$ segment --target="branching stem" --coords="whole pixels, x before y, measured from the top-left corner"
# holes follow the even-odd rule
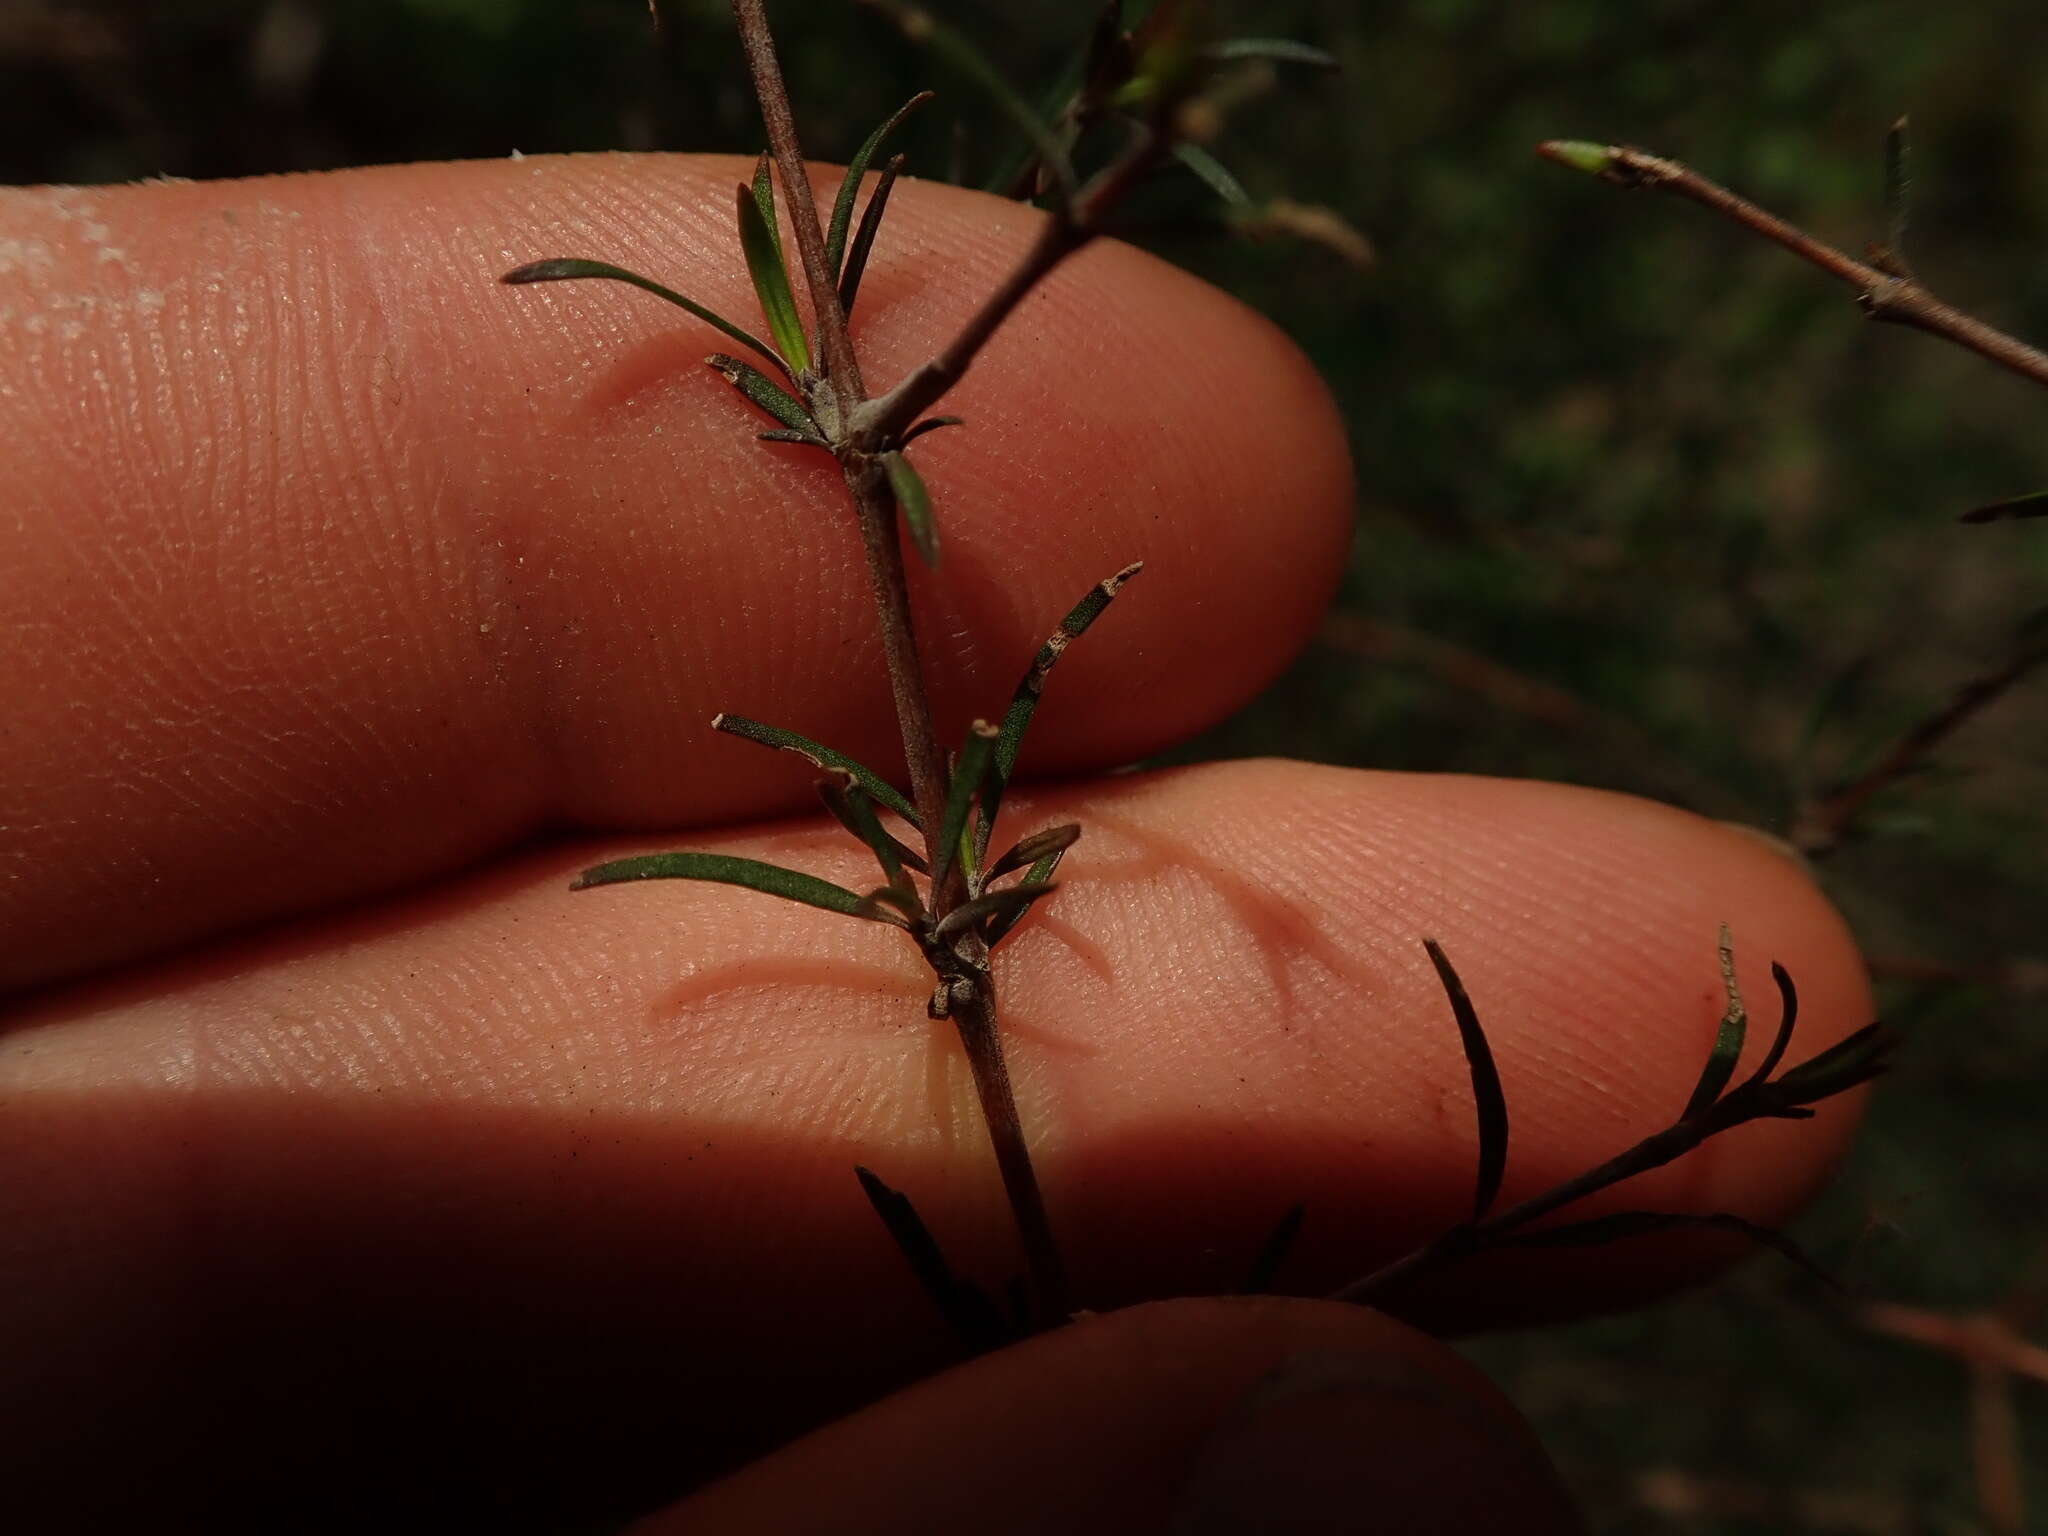
[[[1894,271],[1856,259],[1677,162],[1626,146],[1592,146],[1553,141],[1538,146],[1538,154],[1575,168],[1592,170],[1603,179],[1625,188],[1659,190],[1691,200],[1795,254],[1857,290],[1859,302],[1869,317],[1938,335],[2043,386],[2048,386],[2048,354],[2011,336],[1936,298],[1893,260]]]

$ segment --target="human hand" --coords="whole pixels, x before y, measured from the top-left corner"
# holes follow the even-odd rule
[[[9,1377],[0,1399],[14,1505],[81,1530],[190,1510],[211,1531],[397,1524],[568,1530],[652,1506],[927,1372],[946,1340],[851,1178],[860,1161],[910,1193],[961,1268],[1000,1279],[1016,1260],[957,1045],[922,1014],[921,964],[894,934],[729,889],[675,885],[568,893],[570,875],[599,858],[686,844],[857,878],[863,856],[817,818],[763,823],[808,801],[803,767],[709,731],[732,708],[887,763],[893,734],[854,537],[831,478],[801,450],[752,442],[756,425],[701,362],[712,334],[612,285],[507,293],[495,275],[542,254],[602,253],[737,315],[750,303],[726,225],[738,161],[593,156],[219,184],[0,194],[0,448],[14,471],[0,607],[12,665],[0,677],[0,985],[14,990],[0,1086]],[[1421,937],[1444,943],[1486,1020],[1515,1117],[1506,1198],[1550,1186],[1668,1121],[1693,1084],[1720,1009],[1712,937],[1729,920],[1753,996],[1775,957],[1798,978],[1811,1051],[1868,1021],[1868,992],[1844,927],[1797,869],[1753,838],[1644,802],[1558,786],[1256,763],[1073,781],[1013,798],[1011,826],[1082,822],[1067,884],[998,955],[1013,1073],[1076,1291],[1094,1307],[1230,1288],[1283,1208],[1305,1200],[1311,1220],[1282,1280],[1313,1296],[1434,1234],[1469,1200],[1473,1140],[1464,1062]],[[998,706],[1047,628],[1086,586],[1135,557],[1147,573],[1060,667],[1028,748],[1027,769],[1086,774],[1165,746],[1238,705],[1304,640],[1335,583],[1352,511],[1338,421],[1307,365],[1261,320],[1148,257],[1102,244],[1055,274],[947,400],[971,425],[918,445],[945,524],[947,577],[920,614],[945,729]],[[921,1528],[1140,1530],[1177,1499],[1222,1501],[1217,1428],[1291,1381],[1378,1383],[1309,1419],[1382,1447],[1351,1467],[1393,1529],[1457,1528],[1462,1497],[1564,1528],[1527,1436],[1445,1351],[1370,1312],[1278,1300],[1175,1303],[1091,1319],[893,1397],[677,1508],[658,1529]],[[862,294],[865,366],[884,382],[945,338],[1016,253],[1031,213],[907,183]],[[1692,1237],[1472,1263],[1444,1278],[1429,1321],[1450,1328],[1565,1316],[1651,1297],[1726,1260],[1726,1245]],[[1813,1123],[1750,1125],[1621,1191],[1617,1204],[1782,1218],[1819,1183],[1854,1115],[1831,1102]]]

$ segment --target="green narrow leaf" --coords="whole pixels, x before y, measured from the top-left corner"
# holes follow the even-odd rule
[[[939,558],[939,547],[929,494],[921,477],[901,452],[890,451],[880,456],[898,506],[915,549],[928,568],[936,569]]]
[[[633,272],[602,262],[565,258],[535,262],[506,273],[499,280],[505,284],[521,285],[541,282],[586,279],[607,279],[626,283],[662,298],[715,327],[734,340],[755,351],[787,373],[787,364],[765,343],[709,309],[662,285]]]
[[[759,156],[750,189],[775,253],[778,264],[786,265],[774,198],[770,155],[765,151]]]
[[[1504,1172],[1508,1147],[1509,1123],[1504,1094],[1491,1050],[1476,1012],[1458,976],[1441,947],[1431,938],[1424,945],[1454,1013],[1471,1077],[1479,1139],[1479,1147],[1472,1221],[1481,1219],[1496,1199]]]
[[[836,196],[826,240],[826,268],[836,278],[842,273],[846,246],[860,183],[876,150],[911,112],[933,98],[933,92],[923,91],[913,96],[889,118],[874,130],[849,162]]]
[[[1789,1107],[1808,1104],[1842,1093],[1883,1073],[1896,1040],[1882,1024],[1874,1023],[1864,1027],[1826,1051],[1783,1074],[1771,1087],[1776,1091],[1773,1096]]]
[[[1729,1213],[1664,1213],[1644,1211],[1626,1211],[1564,1224],[1504,1238],[1503,1244],[1530,1247],[1567,1247],[1599,1245],[1624,1238],[1676,1230],[1717,1230],[1734,1232],[1775,1251],[1838,1291],[1842,1283],[1783,1233]]]
[[[850,317],[873,245],[888,204],[889,198],[906,159],[898,154],[887,165],[863,212],[862,219],[839,279],[839,294],[842,311]]]
[[[979,846],[985,852],[1003,794],[1012,778],[1023,738],[1041,696],[1046,677],[1070,643],[1086,631],[1124,587],[1142,568],[1143,562],[1135,562],[1095,586],[1063,619],[1058,629],[1047,639],[1016,689],[1001,726],[994,759],[994,775],[983,804],[978,830]]]
[[[751,366],[725,354],[715,353],[706,358],[707,364],[727,380],[742,396],[793,431],[822,445],[824,440],[815,420],[799,401]]]
[[[964,418],[956,416],[935,416],[920,421],[903,434],[901,441],[906,446],[920,436],[937,429],[964,424]]]
[[[997,740],[997,731],[983,720],[975,720],[970,726],[965,743],[951,774],[943,821],[933,848],[931,880],[935,893],[944,885],[959,855],[961,842],[977,792],[983,789]]]
[[[993,105],[1013,122],[1032,144],[1053,176],[1060,206],[1070,201],[1077,183],[1067,151],[1053,127],[1005,80],[1000,72],[962,34],[921,8],[902,0],[868,0],[869,4],[889,15],[908,39],[928,47],[952,67],[982,89]]]
[[[1771,967],[1772,976],[1780,994],[1781,1010],[1778,1030],[1764,1059],[1743,1083],[1740,1091],[1747,1091],[1767,1081],[1782,1059],[1793,1036],[1798,1014],[1798,1000],[1795,986],[1789,972],[1778,962],[1773,961]]]
[[[1039,858],[1018,882],[1015,889],[1049,885],[1067,849],[1059,848]],[[986,943],[991,949],[1007,934],[1023,914],[1021,910],[1007,918],[1000,915],[991,920],[985,936]]]
[[[922,905],[912,890],[886,885],[872,890],[864,896],[855,914],[891,923],[913,930],[925,915]]]
[[[1043,883],[1035,885],[1018,885],[987,893],[964,903],[950,911],[936,926],[937,937],[944,938],[996,919],[1002,920],[1005,933],[1037,901],[1058,889],[1056,884]]]
[[[873,802],[850,773],[842,769],[832,771],[818,783],[818,793],[832,815],[874,853],[890,885],[905,890],[912,887],[904,871],[906,866],[924,870],[924,860],[883,829],[874,810]]]
[[[999,858],[985,873],[984,882],[991,881],[1012,870],[1035,864],[1049,856],[1061,853],[1078,841],[1082,830],[1078,824],[1068,823],[1054,826],[1025,837]]]
[[[1909,181],[1907,151],[1908,117],[1902,115],[1891,124],[1886,137],[1885,178],[1885,200],[1887,227],[1885,254],[1894,265],[1903,269],[1906,261],[1905,246],[1909,215]]]
[[[736,188],[738,221],[743,252],[762,310],[789,370],[798,376],[809,371],[810,357],[802,325],[774,235],[750,189],[743,185]]]
[[[1717,950],[1726,1004],[1708,1060],[1679,1119],[1688,1119],[1715,1103],[1731,1078],[1745,1042],[1747,1015],[1735,974],[1731,933],[1725,922],[1719,929]]]
[[[813,433],[796,430],[775,429],[756,433],[756,438],[760,441],[795,444],[829,450],[831,445],[822,438]]]
[[[1305,1219],[1305,1204],[1297,1203],[1287,1210],[1262,1245],[1239,1290],[1238,1294],[1259,1295],[1271,1293],[1278,1268],[1294,1245]]]
[[[1190,141],[1181,141],[1174,144],[1172,152],[1176,159],[1199,178],[1225,203],[1235,205],[1250,205],[1251,199],[1241,183],[1215,156],[1201,146]]]
[[[867,1199],[912,1270],[915,1278],[965,1344],[977,1353],[1006,1342],[1011,1334],[994,1302],[979,1287],[953,1274],[938,1245],[907,1196],[887,1185],[866,1167],[856,1166],[855,1172]]]
[[[571,885],[572,890],[644,880],[677,879],[736,885],[847,915],[860,915],[861,898],[857,893],[805,873],[748,858],[693,852],[677,852],[622,858],[584,870]]]
[[[1341,66],[1337,57],[1323,50],[1291,40],[1275,38],[1238,38],[1215,44],[1204,50],[1205,56],[1212,63],[1259,61],[1299,65],[1333,72]]]
[[[793,752],[824,770],[839,769],[851,774],[874,800],[921,830],[921,819],[906,797],[887,781],[860,763],[795,732],[730,713],[721,713],[711,722],[714,729],[780,750]]]

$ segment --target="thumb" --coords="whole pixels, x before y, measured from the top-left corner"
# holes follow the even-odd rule
[[[1582,1528],[1531,1430],[1477,1371],[1431,1338],[1365,1309],[1281,1298],[1209,1298],[1156,1303],[1088,1319],[941,1374],[791,1445],[635,1527],[631,1536],[826,1529],[848,1536],[888,1532],[1174,1532],[1174,1536],[1398,1530],[1411,1536],[1484,1530],[1507,1536],[1561,1536]]]

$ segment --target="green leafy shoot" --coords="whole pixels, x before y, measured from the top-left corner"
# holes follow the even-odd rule
[[[706,363],[722,376],[746,399],[799,435],[799,439],[827,447],[815,420],[800,402],[759,371],[743,362],[720,352],[707,356]]]
[[[571,885],[572,890],[645,880],[678,879],[735,885],[846,915],[863,915],[861,895],[814,876],[753,859],[696,852],[676,852],[623,858],[586,869]]]
[[[579,259],[561,258],[529,263],[503,275],[499,281],[512,285],[579,279],[609,279],[633,285],[679,307],[757,353],[786,373],[790,370],[782,357],[764,342],[704,306],[648,278],[608,263]]]
[[[936,569],[939,559],[939,547],[929,494],[922,478],[901,452],[891,451],[880,456],[897,504],[914,548],[927,567]]]
[[[891,192],[905,162],[903,155],[896,155],[887,165],[863,212],[862,219],[840,275],[838,292],[843,313],[850,317],[873,245],[887,207]]]
[[[985,787],[999,732],[984,721],[975,720],[970,727],[964,745],[951,773],[943,821],[933,848],[931,880],[935,891],[943,887],[963,851],[972,854],[973,850],[963,847],[969,816],[978,792]],[[972,876],[971,866],[964,872]]]
[[[856,1166],[855,1172],[866,1197],[905,1258],[917,1280],[969,1350],[979,1353],[1007,1342],[1013,1332],[994,1303],[978,1286],[953,1274],[934,1238],[906,1196],[886,1184],[866,1167]]]
[[[982,806],[977,847],[984,855],[1004,791],[1014,772],[1022,741],[1038,703],[1048,674],[1068,646],[1093,624],[1123,588],[1143,567],[1137,561],[1096,585],[1063,619],[1059,627],[1043,645],[1018,686],[1002,722],[995,749],[994,772]]]
[[[1503,1091],[1491,1050],[1476,1012],[1458,976],[1441,947],[1431,938],[1424,945],[1453,1010],[1470,1073],[1475,1102],[1479,1147],[1472,1220],[1477,1221],[1487,1213],[1498,1194],[1505,1168],[1509,1135],[1508,1115]]]
[[[1212,65],[1254,61],[1296,65],[1327,71],[1338,70],[1341,62],[1329,52],[1291,40],[1274,38],[1239,38],[1217,43],[1204,50],[1204,56]]]
[[[1278,1268],[1294,1245],[1305,1219],[1306,1206],[1297,1202],[1287,1210],[1262,1245],[1238,1291],[1241,1295],[1259,1295],[1271,1293]]]
[[[1735,975],[1731,934],[1727,924],[1720,926],[1717,950],[1726,1004],[1708,1060],[1680,1118],[1688,1119],[1715,1103],[1732,1076],[1745,1042],[1747,1015]]]
[[[874,853],[890,886],[909,891],[912,887],[905,871],[906,866],[924,872],[925,860],[881,827],[871,799],[853,776],[843,769],[835,769],[818,782],[817,789],[827,808],[840,823]]]
[[[981,89],[994,107],[1024,134],[1050,173],[1058,206],[1065,207],[1076,190],[1076,177],[1062,138],[1050,123],[1010,85],[984,55],[959,32],[907,0],[865,0],[889,16],[909,40],[927,46],[955,70]]]
[[[921,831],[921,819],[905,795],[875,772],[854,760],[795,732],[730,713],[721,713],[711,721],[714,729],[773,748],[796,753],[821,770],[843,770],[852,776],[873,800]]]
[[[762,309],[787,367],[794,375],[801,376],[811,369],[807,341],[772,226],[752,191],[743,184],[737,188],[737,214],[743,253]]]
[[[1023,838],[989,867],[984,877],[984,883],[990,882],[1014,870],[1033,865],[1072,846],[1082,836],[1079,824],[1068,823],[1047,828]]]
[[[1173,145],[1172,155],[1209,187],[1222,202],[1232,205],[1249,205],[1251,201],[1249,194],[1233,174],[1205,148],[1190,141],[1179,141]]]
[[[1605,177],[1615,170],[1616,150],[1614,146],[1587,141],[1569,140],[1549,140],[1538,145],[1537,153],[1544,158],[1587,174]]]
[[[1509,1236],[1503,1241],[1512,1246],[1543,1247],[1597,1246],[1629,1237],[1683,1230],[1717,1230],[1737,1233],[1764,1247],[1772,1249],[1838,1292],[1842,1283],[1785,1234],[1729,1213],[1666,1213],[1643,1211],[1623,1211]]]
[[[842,274],[847,242],[852,226],[852,215],[860,184],[872,158],[882,143],[911,112],[933,98],[933,92],[925,91],[915,95],[870,134],[849,163],[836,196],[826,239],[827,270],[836,278]]]

